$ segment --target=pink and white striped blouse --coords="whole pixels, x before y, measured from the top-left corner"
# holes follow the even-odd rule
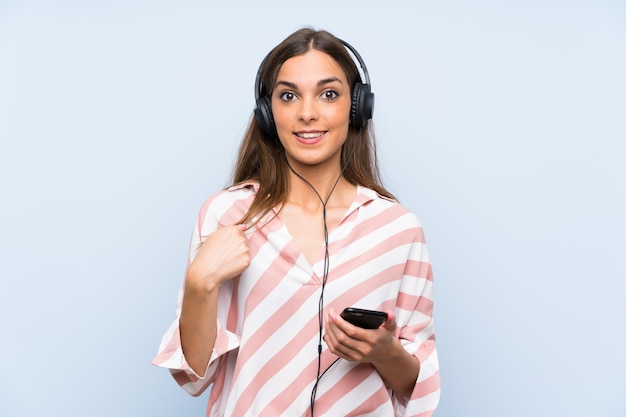
[[[319,324],[318,309],[324,260],[322,247],[319,260],[312,266],[300,251],[296,242],[278,216],[267,224],[249,232],[252,261],[248,269],[239,276],[222,284],[219,291],[218,328],[215,346],[204,378],[199,378],[188,365],[181,348],[179,334],[180,295],[176,318],[164,336],[153,364],[169,369],[177,382],[192,395],[199,395],[211,385],[206,416],[251,417],[308,416],[310,412],[310,397],[317,373]],[[417,218],[397,202],[384,198],[367,188],[358,187],[356,198],[338,225],[329,235],[330,270],[324,294],[325,306],[339,311],[348,306],[381,310],[393,309],[398,325],[396,334],[407,351],[417,357],[422,365],[419,376],[410,398],[404,398],[388,389],[372,365],[341,360],[330,366],[336,358],[323,343],[322,372],[330,367],[318,383],[315,417],[375,416],[430,417],[439,402],[440,381],[432,316],[433,306],[431,268],[421,226]],[[251,183],[232,187],[209,198],[202,206],[192,238],[189,262],[193,259],[203,238],[221,226],[235,223],[244,215],[254,198],[257,186]]]

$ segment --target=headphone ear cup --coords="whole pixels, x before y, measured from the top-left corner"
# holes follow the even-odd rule
[[[374,101],[374,94],[372,93],[369,85],[358,82],[353,86],[350,121],[354,127],[361,128],[365,126],[368,120],[372,118]]]
[[[275,124],[271,108],[271,102],[269,96],[264,96],[256,100],[256,106],[254,112],[257,123],[262,131],[269,136],[273,138],[277,138],[277,133]]]

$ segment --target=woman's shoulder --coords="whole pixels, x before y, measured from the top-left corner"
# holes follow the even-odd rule
[[[231,186],[221,191],[222,194],[226,194],[231,196],[235,198],[243,196],[255,195],[259,188],[259,183],[255,181],[246,181]]]
[[[258,183],[254,182],[245,182],[234,185],[210,195],[203,203],[200,210],[200,215],[203,217],[209,215],[215,218],[220,219],[220,223],[225,224],[234,223],[240,220],[247,211],[251,204],[258,189]]]
[[[358,186],[357,200],[360,204],[362,210],[368,212],[379,214],[390,221],[393,219],[400,219],[414,226],[421,227],[421,224],[416,214],[397,200],[380,194],[374,190],[363,186]]]

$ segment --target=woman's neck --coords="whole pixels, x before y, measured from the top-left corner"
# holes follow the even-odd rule
[[[312,172],[308,169],[304,174],[294,170],[290,172],[289,185],[289,189],[287,197],[287,203],[294,204],[313,209],[317,207],[342,205],[349,204],[354,198],[355,186],[351,184],[341,175],[340,170],[332,173],[326,172]]]

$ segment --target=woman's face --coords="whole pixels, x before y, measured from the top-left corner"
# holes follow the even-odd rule
[[[272,110],[279,139],[285,149],[289,163],[311,166],[322,165],[339,169],[342,146],[348,135],[351,101],[350,89],[345,72],[330,55],[312,48],[304,54],[293,57],[284,62],[279,71],[272,95]]]

